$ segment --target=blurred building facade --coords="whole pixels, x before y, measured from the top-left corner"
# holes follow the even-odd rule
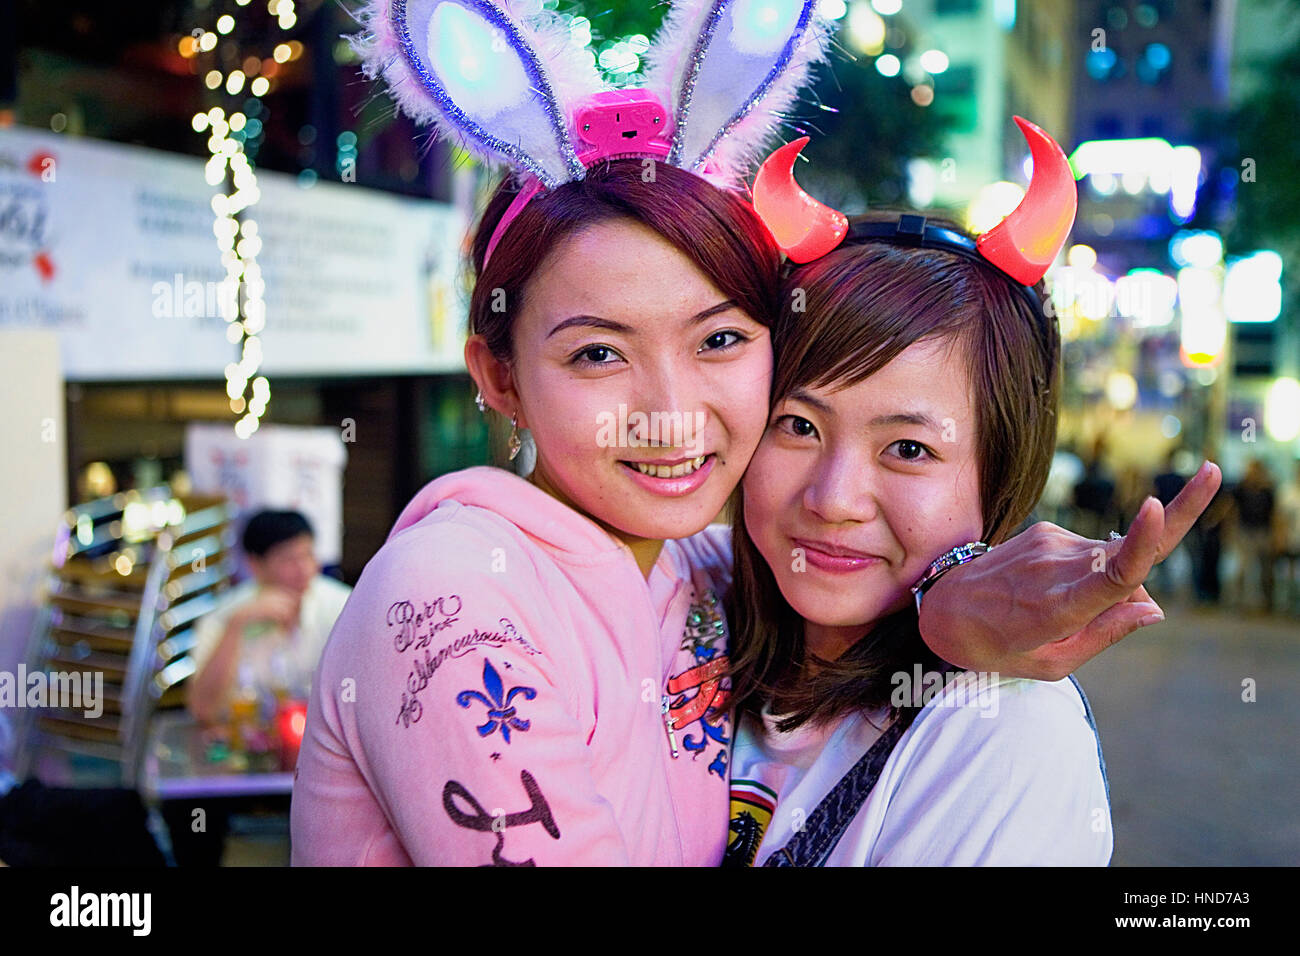
[[[1269,83],[1271,60],[1294,46],[1300,33],[1300,11],[1291,0],[1100,0],[1018,3],[995,0],[853,0],[844,6],[856,51],[873,58],[877,71],[909,84],[913,100],[951,120],[941,151],[912,159],[910,201],[917,207],[940,207],[978,232],[988,228],[1019,201],[1030,172],[1026,147],[1010,121],[1013,114],[1028,117],[1056,136],[1070,155],[1079,181],[1080,209],[1071,243],[1047,279],[1064,338],[1065,381],[1060,436],[1062,448],[1123,477],[1131,498],[1146,492],[1151,476],[1168,469],[1172,454],[1184,471],[1203,455],[1222,461],[1231,483],[1253,458],[1266,462],[1281,479],[1300,455],[1300,339],[1282,273],[1300,265],[1269,249],[1226,248],[1224,239],[1234,219],[1237,191],[1254,182],[1253,158],[1225,155],[1224,119],[1235,105]]]
[[[876,51],[879,70],[899,73],[913,88],[913,100],[938,112],[950,122],[941,156],[915,158],[912,163],[912,203],[963,210],[997,184],[1009,181],[1023,185],[1026,150],[1010,119],[1021,114],[1061,138],[1069,128],[1072,105],[1071,84],[1077,57],[1068,41],[1076,6],[1064,0],[1047,0],[1033,4],[1018,4],[1012,0],[909,0],[905,3],[855,0],[849,19],[861,8],[860,18],[875,15],[884,21],[884,45]]]
[[[1251,458],[1262,458],[1284,474],[1297,453],[1293,433],[1275,409],[1278,380],[1294,376],[1294,310],[1281,301],[1281,256],[1270,250],[1225,251],[1221,234],[1232,218],[1234,192],[1254,180],[1253,161],[1217,155],[1216,122],[1260,81],[1260,65],[1294,42],[1294,7],[1284,3],[1225,0],[1131,3],[1102,1],[1080,4],[1073,45],[1084,53],[1074,84],[1074,163],[1080,179],[1080,208],[1070,264],[1057,274],[1063,328],[1069,340],[1067,386],[1080,414],[1073,424],[1078,445],[1091,448],[1101,437],[1126,464],[1152,472],[1169,449],[1181,447],[1222,460],[1232,480]]]

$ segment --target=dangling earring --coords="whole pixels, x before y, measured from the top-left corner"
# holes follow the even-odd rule
[[[475,399],[475,403],[480,413],[485,413],[487,409],[487,406],[482,393],[479,389]]]
[[[512,430],[508,439],[509,459],[512,462],[517,456],[522,446],[522,441],[519,436],[517,425],[517,414],[511,417]]]

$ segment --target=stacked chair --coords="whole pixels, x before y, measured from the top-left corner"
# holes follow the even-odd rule
[[[27,654],[26,672],[103,673],[102,715],[89,717],[82,708],[16,710],[27,722],[19,731],[18,776],[60,777],[46,782],[77,786],[92,784],[136,788],[144,759],[150,721],[155,711],[183,706],[184,682],[193,672],[194,626],[229,586],[233,569],[233,510],[223,497],[175,496],[167,485],[146,490],[125,492],[69,509],[58,531],[45,600],[39,612]]]

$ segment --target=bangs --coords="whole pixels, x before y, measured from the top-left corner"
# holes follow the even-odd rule
[[[781,315],[773,332],[773,344],[778,360],[773,386],[773,401],[780,401],[798,388],[850,387],[877,373],[911,345],[926,339],[970,337],[977,326],[979,302],[969,274],[980,267],[942,251],[906,249],[881,243],[844,247],[813,263],[794,270],[786,279]]]

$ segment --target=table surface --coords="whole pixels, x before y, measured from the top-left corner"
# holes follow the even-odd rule
[[[237,758],[214,762],[207,757],[209,733],[186,712],[156,713],[151,723],[148,746],[146,750],[142,785],[145,793],[156,800],[289,794],[292,790],[294,773],[239,765]]]

